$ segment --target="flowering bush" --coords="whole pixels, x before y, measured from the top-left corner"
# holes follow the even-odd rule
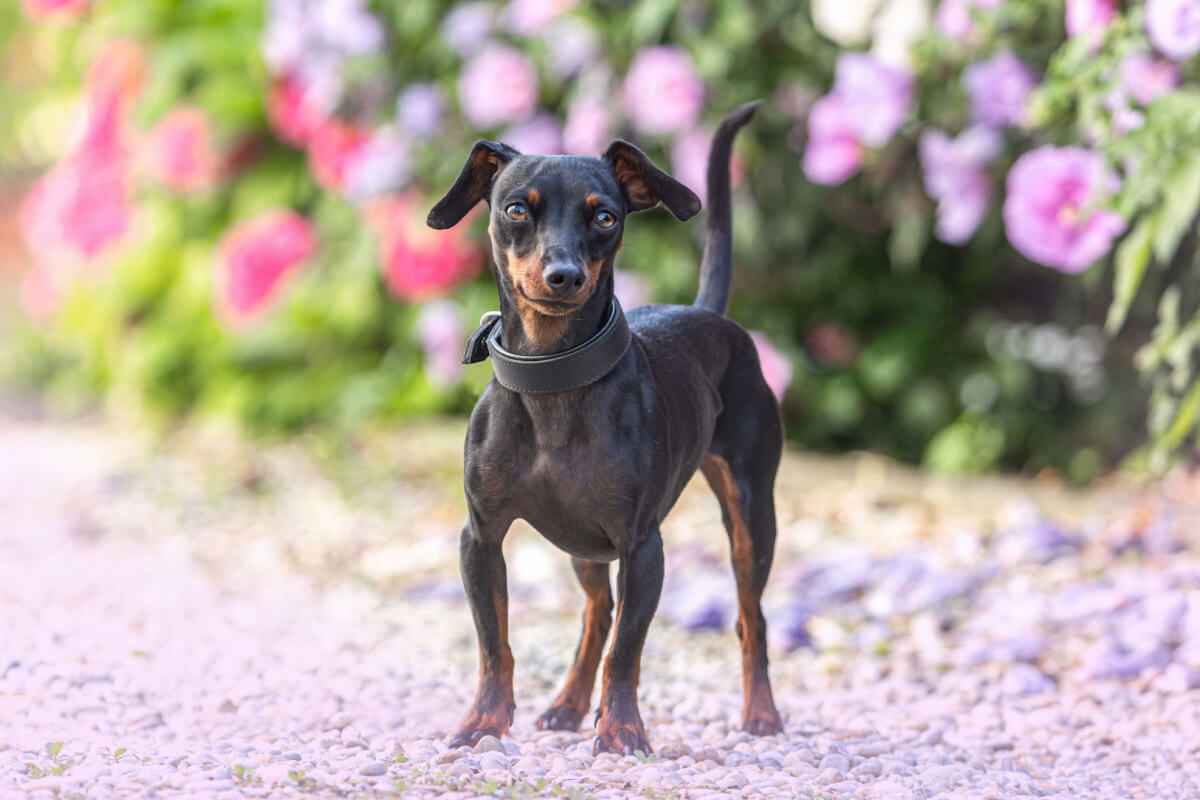
[[[734,317],[750,322],[772,387],[783,398],[790,433],[813,447],[870,447],[947,469],[1056,466],[1083,480],[1135,442],[1125,431],[1137,394],[1127,388],[1128,338],[1144,335],[1156,292],[1165,298],[1154,342],[1138,363],[1159,378],[1155,431],[1178,430],[1190,385],[1184,358],[1199,327],[1182,317],[1187,291],[1162,293],[1157,284],[1133,303],[1151,259],[1174,281],[1183,262],[1200,193],[1200,158],[1173,144],[1195,136],[1197,98],[1188,60],[1200,47],[1195,1],[1151,0],[1144,9],[1107,0],[815,0],[811,12],[757,9],[738,0],[606,4],[602,10],[568,0],[482,0],[474,3],[370,4],[367,0],[25,2],[27,20],[15,36],[75,46],[90,70],[73,77],[70,58],[41,76],[48,85],[78,84],[82,134],[70,136],[23,206],[22,225],[37,264],[26,280],[23,297],[57,351],[51,372],[170,413],[232,414],[255,428],[355,422],[383,415],[465,409],[488,373],[459,369],[451,357],[479,313],[495,306],[480,215],[444,233],[423,226],[434,193],[450,184],[474,138],[498,138],[525,152],[596,154],[615,136],[632,138],[684,181],[701,191],[711,124],[734,105],[756,97],[769,105],[738,145]],[[622,297],[656,301],[689,301],[697,281],[698,228],[642,215],[628,231],[616,282]],[[1110,346],[1092,328],[1106,299],[1093,276],[1071,277],[1116,254],[1110,330],[1131,330]]]

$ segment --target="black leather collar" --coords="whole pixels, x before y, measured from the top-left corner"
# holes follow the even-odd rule
[[[621,359],[631,343],[632,335],[620,305],[614,296],[608,318],[600,331],[583,343],[566,351],[542,356],[521,356],[505,350],[500,343],[500,312],[488,312],[481,320],[480,327],[469,337],[463,359],[464,364],[478,363],[491,356],[495,379],[508,390],[525,394],[548,394],[562,392],[592,384],[608,374]]]

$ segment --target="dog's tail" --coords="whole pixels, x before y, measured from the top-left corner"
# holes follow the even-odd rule
[[[732,221],[730,161],[733,141],[737,133],[753,116],[761,101],[756,101],[739,106],[721,122],[712,140],[707,169],[707,203],[706,238],[701,266],[699,288],[694,304],[723,314],[727,311],[732,275]]]

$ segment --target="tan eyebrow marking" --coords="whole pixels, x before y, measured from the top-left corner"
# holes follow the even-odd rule
[[[536,206],[539,202],[540,196],[539,192],[535,189],[528,191],[527,199],[530,204]]]

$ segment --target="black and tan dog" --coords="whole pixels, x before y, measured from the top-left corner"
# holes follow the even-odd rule
[[[613,265],[628,214],[662,205],[682,221],[700,212],[698,196],[654,165],[634,145],[615,140],[602,158],[523,155],[500,143],[477,142],[453,187],[429,214],[428,225],[442,230],[459,222],[481,199],[488,202],[500,313],[471,338],[467,361],[492,356],[495,373],[472,414],[465,446],[465,488],[470,518],[461,535],[461,573],[478,634],[481,666],[477,698],[450,745],[457,746],[507,732],[514,712],[513,659],[507,637],[506,569],[501,546],[511,522],[520,517],[569,555],[587,597],[581,641],[563,691],[538,721],[539,728],[576,730],[588,707],[614,607],[608,563],[618,560],[616,632],[604,670],[595,751],[651,752],[637,703],[641,652],[663,583],[662,521],[695,471],[700,468],[720,500],[737,584],[744,695],[743,727],[756,735],[782,730],[768,680],[765,621],[759,604],[772,561],[776,527],[772,490],[783,441],[779,408],[762,374],[754,345],[745,330],[725,317],[731,279],[730,151],[735,134],[752,117],[757,103],[733,111],[715,133],[708,165],[709,212],[699,291],[694,306],[653,305],[623,314],[613,295]]]

